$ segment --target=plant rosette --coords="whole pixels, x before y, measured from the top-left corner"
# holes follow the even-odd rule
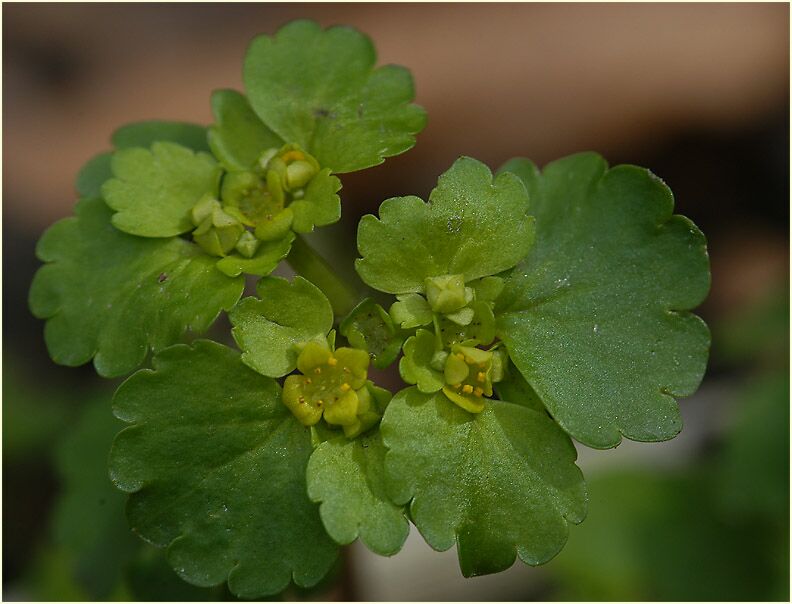
[[[211,97],[212,126],[156,121],[127,125],[112,134],[113,151],[95,156],[78,174],[76,214],[50,227],[36,246],[42,265],[31,284],[30,310],[46,322],[44,337],[53,361],[73,367],[90,361],[105,378],[133,374],[117,389],[112,409],[128,426],[117,435],[110,454],[110,477],[128,495],[129,526],[143,539],[167,550],[167,561],[184,580],[201,587],[227,582],[232,594],[246,599],[273,596],[292,583],[310,588],[330,571],[340,547],[358,539],[381,556],[399,552],[413,523],[430,546],[441,551],[456,546],[464,576],[499,572],[515,563],[544,564],[563,548],[570,526],[584,519],[589,501],[572,440],[595,449],[615,448],[623,438],[648,442],[670,440],[682,429],[677,399],[694,393],[705,371],[710,339],[706,325],[691,312],[707,295],[710,277],[705,238],[689,219],[673,214],[673,196],[663,182],[643,167],[609,165],[595,153],[572,154],[540,169],[526,159],[514,158],[494,173],[474,158],[460,157],[439,178],[427,201],[415,196],[389,198],[358,223],[355,270],[369,289],[364,296],[308,245],[303,235],[341,219],[340,174],[365,169],[410,149],[426,122],[407,69],[391,65],[377,67],[372,41],[352,28],[296,21],[252,41],[244,60],[244,93],[219,89]],[[225,311],[238,350],[206,339],[183,344],[186,335],[205,333]],[[396,363],[405,386],[393,393],[375,385],[377,372]],[[285,259],[297,274],[292,280],[270,275]],[[243,297],[249,275],[257,277],[254,294]]]

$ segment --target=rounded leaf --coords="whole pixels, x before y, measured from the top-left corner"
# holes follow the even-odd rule
[[[387,497],[384,478],[384,459],[386,451],[378,431],[373,432],[352,440],[341,437],[332,439],[319,444],[310,458],[307,471],[308,495],[314,501],[320,503],[320,514],[325,527],[332,538],[341,545],[349,544],[359,537],[364,544],[375,553],[386,556],[393,555],[400,550],[409,532],[409,525],[402,506],[395,505]]]
[[[464,157],[459,159],[441,176],[427,203],[416,197],[391,198],[381,204],[379,219],[371,215],[364,216],[359,223],[357,242],[362,258],[356,261],[357,271],[366,283],[378,290],[395,294],[423,292],[427,278],[462,274],[466,282],[503,271],[514,266],[529,252],[534,236],[533,219],[528,213],[528,196],[524,186],[515,175],[505,173],[494,178],[488,167],[475,159]]]
[[[498,334],[516,365],[556,421],[572,436],[588,446],[603,448],[617,446],[622,436],[638,441],[662,441],[676,436],[682,425],[675,397],[690,395],[698,387],[706,366],[710,337],[705,323],[688,311],[702,302],[710,286],[709,265],[704,236],[689,219],[673,214],[673,197],[664,183],[646,169],[623,165],[608,170],[605,161],[594,153],[570,156],[547,165],[542,174],[527,160],[516,160],[503,167],[522,177],[530,193],[537,222],[537,239],[531,254],[510,273],[496,308]]]
[[[222,310],[230,309],[241,296],[244,285],[242,277],[230,279],[215,268],[215,259],[206,256],[197,246],[182,239],[148,239],[127,235],[110,225],[111,211],[100,199],[90,199],[79,202],[75,210],[76,216],[59,221],[44,234],[37,246],[37,256],[46,263],[35,275],[29,295],[30,308],[34,315],[47,320],[44,335],[50,355],[56,363],[75,367],[94,359],[95,370],[105,378],[127,374],[143,363],[149,348],[156,351],[179,341],[185,332],[201,333],[211,325]]]
[[[244,80],[250,104],[263,122],[285,141],[298,144],[314,156],[323,167],[328,167],[335,173],[351,172],[382,163],[385,158],[402,153],[414,146],[416,133],[423,129],[426,119],[424,110],[411,103],[414,96],[412,78],[406,69],[390,65],[374,69],[376,58],[374,47],[367,36],[349,27],[334,27],[324,30],[315,22],[300,19],[286,25],[273,36],[261,35],[251,43],[244,63]]]
[[[309,430],[298,423],[281,402],[279,385],[244,366],[235,351],[214,342],[200,341],[193,346],[175,345],[154,358],[154,371],[143,370],[130,377],[116,392],[114,410],[119,419],[134,424],[117,435],[110,457],[110,475],[118,487],[131,494],[126,511],[131,526],[144,539],[160,547],[168,546],[168,561],[183,579],[198,586],[212,586],[227,580],[232,593],[247,599],[275,594],[286,588],[291,580],[304,588],[315,584],[327,573],[336,556],[336,547],[323,530],[317,507],[306,496],[305,470],[312,448]]]
[[[291,282],[279,277],[266,277],[259,282],[257,289],[260,299],[250,297],[242,300],[229,314],[233,327],[232,335],[243,352],[242,361],[260,373],[272,377],[281,377],[296,369],[300,350],[297,345],[325,337],[333,326],[333,310],[323,292],[309,281],[298,276]]]
[[[412,387],[398,393],[387,408],[380,429],[388,452],[385,459],[386,477],[389,495],[396,504],[409,504],[411,518],[430,546],[442,552],[457,543],[461,571],[466,577],[498,572],[511,566],[517,556],[525,563],[535,565],[545,563],[560,551],[567,539],[568,523],[581,523],[586,512],[586,494],[582,474],[575,464],[576,452],[570,440],[550,418],[529,408],[505,402],[487,400],[484,412],[473,415],[453,404],[442,393],[424,394]]]
[[[194,152],[186,147],[171,142],[157,142],[151,145],[151,149],[137,148],[121,149],[114,154],[112,161],[113,178],[102,185],[102,194],[108,205],[117,212],[112,219],[113,225],[125,232],[145,237],[170,237],[193,230],[194,226],[191,217],[191,210],[205,194],[217,196],[221,170],[209,154]]]

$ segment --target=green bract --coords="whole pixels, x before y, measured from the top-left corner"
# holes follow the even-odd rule
[[[190,210],[205,194],[216,195],[221,171],[209,154],[197,153],[178,144],[166,142],[155,142],[150,149],[132,148],[118,151],[113,155],[112,166],[114,177],[102,186],[102,194],[109,206],[117,212],[113,217],[113,225],[125,232],[146,237],[169,237],[192,230],[193,225],[190,219]]]
[[[389,556],[399,552],[409,532],[409,524],[402,508],[391,502],[387,495],[384,474],[384,459],[386,451],[378,431],[352,441],[342,438],[338,438],[321,443],[314,451],[309,461],[307,472],[308,494],[311,499],[321,503],[320,512],[325,528],[334,540],[341,544],[349,544],[359,537],[368,548],[381,555]]]
[[[244,366],[235,352],[214,342],[201,341],[192,348],[180,344],[164,351],[154,359],[155,371],[141,370],[126,381],[115,395],[115,415],[132,425],[117,436],[110,458],[111,476],[119,487],[132,494],[126,509],[132,528],[149,542],[168,547],[168,559],[180,576],[197,585],[210,586],[228,579],[230,590],[242,597],[252,598],[277,593],[293,581],[300,586],[311,586],[322,578],[336,558],[336,547],[323,530],[316,505],[310,502],[306,493],[305,470],[312,449],[310,436],[281,403],[278,384]]]
[[[141,148],[149,148],[154,142],[169,142],[176,143],[197,152],[210,152],[207,140],[207,132],[205,127],[200,125],[181,122],[171,122],[159,120],[150,120],[126,125],[119,128],[111,135],[111,142],[116,149]]]
[[[209,151],[206,141],[206,130],[203,126],[187,123],[159,121],[146,121],[126,125],[116,130],[111,137],[115,149],[126,149],[138,147],[148,148],[155,142],[169,142],[178,144],[198,152]],[[100,197],[102,185],[113,177],[112,166],[113,155],[110,151],[97,155],[85,164],[78,174],[76,182],[76,188],[81,197],[89,198]]]
[[[285,142],[262,123],[253,111],[244,95],[232,90],[220,90],[213,93],[211,100],[212,108],[216,122],[209,130],[208,141],[214,155],[224,168],[229,171],[242,171],[251,170],[257,167],[259,158],[264,150],[281,147]]]
[[[426,204],[416,196],[388,199],[381,205],[379,219],[369,215],[362,217],[358,232],[358,247],[362,257],[355,265],[363,280],[376,289],[393,294],[424,293],[427,278],[448,278],[460,274],[465,284],[478,278],[496,274],[517,264],[528,252],[533,242],[534,232],[533,218],[529,214],[528,196],[523,184],[513,174],[504,173],[493,179],[491,172],[485,165],[471,158],[461,158],[440,177]]]
[[[709,269],[704,236],[686,217],[672,216],[673,199],[666,185],[647,170],[632,166],[619,166],[608,170],[603,158],[595,154],[580,154],[547,165],[542,174],[528,160],[515,160],[502,168],[518,174],[526,183],[537,220],[537,243],[522,263],[513,270],[498,301],[498,334],[504,341],[511,357],[556,421],[570,434],[587,445],[599,448],[616,446],[622,435],[634,440],[655,441],[670,439],[682,428],[675,397],[691,395],[701,381],[707,360],[710,334],[704,322],[688,311],[702,302],[709,288]]]
[[[38,271],[31,286],[29,301],[32,312],[38,317],[47,319],[45,337],[50,354],[56,362],[74,367],[94,359],[96,370],[102,376],[113,377],[129,373],[144,361],[149,348],[157,351],[177,341],[188,330],[199,333],[207,329],[222,310],[231,308],[240,297],[244,284],[242,278],[230,279],[216,270],[213,260],[203,254],[192,244],[181,239],[149,239],[131,236],[117,230],[110,224],[111,212],[99,198],[80,201],[75,210],[76,216],[64,219],[52,226],[39,241],[36,255],[47,264]],[[194,295],[195,290],[203,292],[201,296]]]
[[[391,65],[374,69],[376,58],[374,47],[366,36],[351,28],[333,27],[323,31],[319,25],[310,21],[295,21],[283,27],[273,36],[261,36],[253,40],[245,60],[244,81],[251,106],[262,121],[285,141],[300,145],[315,157],[319,163],[337,173],[351,172],[379,164],[386,158],[406,151],[415,144],[415,136],[425,125],[425,113],[420,107],[410,104],[414,95],[411,75],[403,68]]]
[[[242,358],[243,362],[262,374],[271,377],[281,377],[296,369],[300,347],[313,340],[324,340],[333,325],[333,311],[327,299],[317,287],[301,277],[296,277],[291,283],[281,278],[269,277],[261,280],[256,288],[260,299],[246,297],[230,313],[233,335],[243,352]]]

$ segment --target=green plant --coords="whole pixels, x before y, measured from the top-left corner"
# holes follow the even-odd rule
[[[110,476],[129,495],[127,514],[131,528],[149,543],[168,548],[168,561],[181,577],[197,586],[227,582],[232,593],[251,598],[319,582],[334,562],[338,547],[359,538],[374,552],[388,556],[400,551],[412,521],[433,549],[458,548],[461,571],[468,576],[502,571],[518,558],[531,565],[546,563],[564,546],[569,524],[583,521],[588,499],[571,438],[593,448],[615,447],[623,437],[644,441],[670,440],[682,429],[675,397],[691,395],[703,377],[709,345],[708,327],[689,311],[703,301],[710,283],[704,235],[687,219],[674,214],[670,190],[649,171],[633,166],[610,167],[593,152],[569,156],[539,170],[525,158],[508,161],[495,175],[477,160],[461,157],[441,176],[427,203],[417,197],[391,198],[359,223],[357,272],[369,288],[396,297],[387,309],[342,280],[302,235],[341,218],[338,175],[370,167],[412,147],[426,117],[414,103],[411,75],[399,66],[376,67],[372,43],[356,30],[298,21],[253,41],[244,64],[245,95],[224,89],[212,95],[213,126],[150,122],[123,127],[112,136],[114,150],[92,159],[78,175],[76,215],[49,228],[36,249],[44,263],[30,289],[32,313],[46,320],[45,338],[54,361],[71,366],[92,361],[99,375],[116,378],[140,368],[152,350],[151,369],[139,369],[120,386],[114,398],[114,415],[131,425],[117,435],[110,456]],[[241,353],[215,341],[178,344],[188,332],[202,333],[226,310]],[[370,381],[367,369],[397,362],[406,387],[393,395]],[[300,274],[291,281],[269,275],[284,258]],[[259,276],[255,295],[241,299],[246,275]]]

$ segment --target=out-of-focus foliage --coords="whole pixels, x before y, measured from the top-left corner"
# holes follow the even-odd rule
[[[137,539],[127,528],[124,513],[125,496],[112,485],[107,472],[107,454],[115,433],[121,424],[110,412],[110,393],[106,391],[87,402],[74,425],[64,435],[55,450],[55,460],[60,486],[60,494],[53,511],[52,524],[54,542],[68,554],[74,577],[86,594],[95,599],[108,598],[121,579],[123,565],[138,549]]]
[[[65,405],[49,390],[34,386],[27,381],[21,372],[22,368],[10,354],[4,354],[3,389],[3,437],[2,450],[4,463],[10,463],[35,456],[51,442],[71,413],[71,409]]]
[[[57,473],[58,490],[51,517],[42,521],[49,526],[50,537],[38,550],[21,583],[12,589],[21,599],[66,601],[85,600],[144,600],[187,601],[227,599],[228,594],[221,588],[211,590],[194,587],[181,580],[168,566],[163,552],[140,541],[129,531],[124,512],[125,496],[112,485],[107,472],[107,455],[114,436],[122,424],[113,417],[109,399],[112,393],[105,389],[88,393],[62,388],[43,388],[22,377],[10,360],[11,368],[6,367],[4,393],[4,418],[6,427],[13,424],[14,429],[4,431],[4,454],[12,457],[50,454]]]
[[[789,284],[785,283],[747,309],[739,309],[722,321],[714,335],[713,349],[722,361],[730,364],[747,362],[753,366],[787,367],[789,362]]]

